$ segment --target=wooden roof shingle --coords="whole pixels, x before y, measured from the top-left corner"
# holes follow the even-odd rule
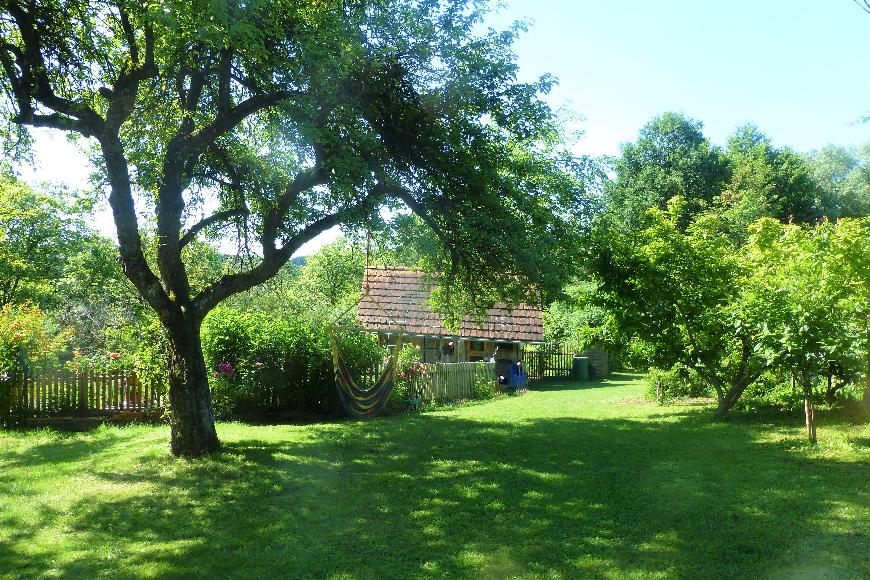
[[[520,303],[510,310],[505,304],[496,304],[488,310],[486,320],[479,326],[471,316],[465,316],[460,324],[458,334],[445,328],[440,318],[426,303],[431,292],[423,286],[423,272],[405,268],[378,266],[370,266],[365,269],[363,287],[368,289],[368,296],[363,290],[363,296],[358,308],[357,318],[366,330],[387,332],[395,330],[394,321],[401,321],[407,333],[505,341],[541,342],[544,340],[541,308]]]

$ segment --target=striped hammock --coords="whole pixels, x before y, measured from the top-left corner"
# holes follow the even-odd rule
[[[400,331],[397,343],[384,368],[374,385],[368,388],[359,387],[353,380],[343,358],[339,354],[338,345],[331,327],[328,331],[331,342],[331,347],[335,372],[335,383],[341,403],[347,412],[352,416],[360,418],[376,416],[384,408],[395,388],[395,377],[398,364],[398,355],[402,348],[403,336]]]

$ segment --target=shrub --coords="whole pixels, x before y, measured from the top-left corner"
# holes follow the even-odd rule
[[[756,381],[749,386],[741,399],[739,407],[746,410],[774,409],[788,411],[798,411],[804,409],[804,394],[800,385],[792,385],[790,373],[775,369],[766,372]],[[859,377],[849,377],[853,379],[833,384],[836,390],[828,392],[827,376],[817,376],[813,381],[814,398],[819,403],[833,405],[842,404],[851,400],[860,400],[863,393],[863,385],[858,381]]]
[[[409,343],[404,343],[399,354],[395,389],[386,410],[393,412],[404,410],[408,401],[420,395],[414,389],[414,384],[418,377],[423,376],[428,372],[423,364],[419,362],[421,355],[420,348],[416,345]]]
[[[486,373],[478,372],[475,378],[472,390],[474,399],[485,400],[494,398],[496,393],[496,383],[494,379]]]
[[[704,383],[694,371],[678,363],[669,369],[651,368],[647,374],[646,379],[648,385],[650,397],[661,403],[665,403],[673,399],[689,397],[701,397],[710,395],[710,387]]]
[[[101,353],[89,357],[88,363],[95,368],[125,368],[132,369],[141,383],[162,394],[168,393],[168,340],[164,329],[155,315],[151,314],[137,324],[120,326],[106,331],[107,342],[114,348],[108,355]],[[164,404],[168,407],[169,399],[163,396]],[[117,358],[111,358],[112,352],[119,354]]]

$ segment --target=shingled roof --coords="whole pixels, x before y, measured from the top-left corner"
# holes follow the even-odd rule
[[[368,288],[369,297],[364,294],[358,309],[358,318],[366,330],[387,332],[395,329],[392,321],[402,321],[406,333],[507,341],[540,342],[544,341],[541,308],[520,304],[510,310],[503,304],[497,304],[487,311],[487,319],[479,327],[472,317],[466,316],[460,325],[458,334],[445,328],[441,320],[424,301],[428,300],[430,292],[423,286],[423,272],[404,268],[372,266],[365,269],[363,288]]]

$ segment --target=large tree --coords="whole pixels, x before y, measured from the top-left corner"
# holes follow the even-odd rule
[[[57,129],[88,138],[110,197],[124,272],[159,317],[170,341],[171,450],[178,455],[196,455],[219,448],[199,334],[203,319],[220,301],[272,278],[302,244],[334,225],[361,223],[385,205],[408,206],[424,220],[443,249],[441,284],[517,300],[533,293],[540,298],[558,287],[558,267],[570,261],[571,250],[558,242],[573,226],[553,216],[571,216],[581,188],[562,171],[552,113],[538,98],[553,82],[518,83],[511,43],[517,30],[476,35],[481,15],[477,1],[353,0],[220,0],[143,2],[122,0],[8,0],[0,13],[0,59],[5,107],[14,125]],[[217,278],[202,289],[192,289],[182,250],[200,235],[219,235],[221,231],[234,233],[250,254],[244,268]],[[156,268],[146,262],[137,207],[151,209],[157,238]]]
[[[721,149],[711,144],[702,132],[703,124],[678,113],[668,112],[654,118],[641,129],[636,143],[623,144],[621,154],[615,164],[616,179],[605,188],[609,210],[624,229],[640,227],[647,209],[654,207],[665,209],[669,200],[677,195],[686,201],[682,206],[687,215],[681,217],[681,227],[686,227],[691,216],[705,208],[721,191],[730,176],[728,165]]]
[[[80,212],[76,211],[75,204],[60,192],[53,193],[36,191],[8,175],[0,175],[0,306],[10,303],[21,303],[28,300],[36,302],[45,308],[57,290],[57,280],[64,276],[64,260],[80,252],[87,238]]]
[[[813,386],[817,376],[824,375],[831,365],[846,358],[861,345],[867,331],[867,291],[865,282],[870,254],[867,242],[867,221],[847,219],[837,222],[825,221],[813,227],[781,224],[767,217],[752,225],[752,234],[743,251],[755,275],[743,281],[746,297],[746,324],[756,328],[758,350],[772,363],[791,373],[801,385],[805,400],[807,434],[809,441],[816,441]]]
[[[681,231],[680,220],[686,215],[685,200],[678,196],[670,199],[666,212],[654,207],[648,210],[640,227],[626,232],[609,224],[607,215],[596,224],[588,250],[586,264],[587,270],[598,287],[597,295],[622,332],[639,337],[653,346],[650,363],[665,370],[678,363],[687,367],[717,392],[718,403],[717,414],[721,416],[729,412],[749,385],[757,379],[766,367],[766,362],[757,351],[757,332],[745,322],[744,283],[754,275],[741,260],[739,251],[725,232],[727,225],[719,215],[707,212]]]
[[[750,224],[763,217],[773,217],[783,222],[812,223],[826,213],[826,201],[823,197],[823,191],[813,179],[805,158],[788,148],[775,148],[768,137],[751,123],[739,128],[729,139],[726,154],[732,169],[731,178],[718,200],[730,225],[732,233],[741,241],[745,240]]]

